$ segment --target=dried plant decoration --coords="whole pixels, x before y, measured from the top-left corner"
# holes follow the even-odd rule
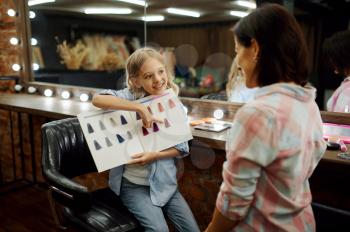
[[[88,54],[89,50],[83,43],[81,40],[78,40],[74,46],[70,44],[69,43],[68,45],[66,41],[63,41],[63,43],[57,45],[57,51],[62,60],[61,59],[61,63],[65,64],[67,68],[68,69],[72,70],[76,70],[80,69],[82,63],[85,58]]]

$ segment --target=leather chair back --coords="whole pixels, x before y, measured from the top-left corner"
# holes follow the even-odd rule
[[[43,143],[43,159],[42,161],[44,174],[49,174],[50,171],[55,170],[66,177],[71,178],[81,175],[97,171],[92,156],[88,147],[78,120],[77,118],[69,118],[44,124],[42,128],[43,138],[42,145]]]

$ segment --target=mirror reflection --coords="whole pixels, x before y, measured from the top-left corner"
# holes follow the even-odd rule
[[[146,44],[160,49],[172,70],[181,89],[181,96],[199,97],[224,90],[227,77],[234,53],[233,35],[230,29],[239,18],[229,13],[233,10],[239,10],[247,13],[251,8],[239,5],[234,1],[206,1],[206,5],[201,1],[148,1],[147,14],[147,40],[143,37],[146,33],[142,18],[144,11],[143,6],[127,3],[123,1],[74,1],[56,0],[55,2],[30,6],[30,10],[36,14],[35,18],[31,19],[32,37],[36,39],[37,43],[33,48],[34,71],[35,81],[103,88],[121,88],[124,83],[124,73],[123,68],[127,56],[137,48]],[[126,8],[131,10],[131,14],[118,15],[106,14],[85,14],[91,12],[93,7],[98,8],[103,7],[105,13],[113,6],[112,14],[118,8]],[[195,15],[185,15],[178,9],[192,10]],[[255,5],[255,1],[249,1],[250,5]]]
[[[35,81],[101,88],[111,88],[118,89],[123,87],[125,83],[123,66],[128,55],[137,48],[146,45],[154,46],[161,50],[168,64],[173,71],[177,83],[181,88],[180,96],[227,100],[226,88],[231,67],[235,55],[233,35],[230,29],[236,22],[256,5],[272,1],[264,0],[248,0],[242,1],[254,6],[242,6],[235,0],[208,0],[204,1],[194,0],[189,1],[175,0],[170,1],[158,0],[147,0],[148,7],[144,8],[143,4],[136,5],[124,0],[106,1],[79,0],[75,1],[63,0],[57,0],[53,2],[30,6],[30,10],[34,12],[36,16],[31,19],[32,36],[37,44],[33,47],[34,71]],[[340,83],[342,79],[333,74],[333,70],[324,65],[321,52],[323,40],[337,31],[348,29],[350,16],[346,13],[350,3],[346,0],[333,1],[329,0],[305,0],[284,1],[273,1],[284,5],[295,15],[302,28],[309,49],[311,70],[310,77],[310,83],[318,89],[317,102],[320,108],[324,109],[325,102]],[[129,10],[130,14],[116,14],[117,8],[123,8]],[[94,14],[91,14],[92,8],[105,8]],[[180,10],[193,11],[191,15],[185,15]],[[146,11],[148,17],[142,19]],[[143,22],[147,19],[147,28]],[[144,2],[140,0],[136,3]]]

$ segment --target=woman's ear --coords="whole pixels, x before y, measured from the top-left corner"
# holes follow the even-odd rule
[[[251,40],[251,44],[253,51],[253,57],[254,61],[258,61],[260,54],[260,47],[258,43],[255,39],[253,39]]]
[[[135,77],[133,77],[130,79],[133,84],[136,88],[141,88],[141,84],[140,83],[139,78]]]

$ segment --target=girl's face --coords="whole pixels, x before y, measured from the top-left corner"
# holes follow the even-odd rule
[[[249,88],[253,88],[258,86],[257,81],[256,82],[257,76],[255,70],[257,61],[258,49],[257,44],[255,40],[253,40],[252,44],[248,47],[244,47],[244,46],[240,44],[236,37],[234,38],[235,42],[236,60],[239,68],[241,69],[246,81],[246,86]]]
[[[168,79],[165,67],[163,64],[156,59],[151,57],[147,59],[141,67],[138,77],[135,78],[135,81],[136,87],[140,88],[142,87],[148,94],[153,95],[158,95],[163,93],[163,92],[167,87],[167,83]]]

